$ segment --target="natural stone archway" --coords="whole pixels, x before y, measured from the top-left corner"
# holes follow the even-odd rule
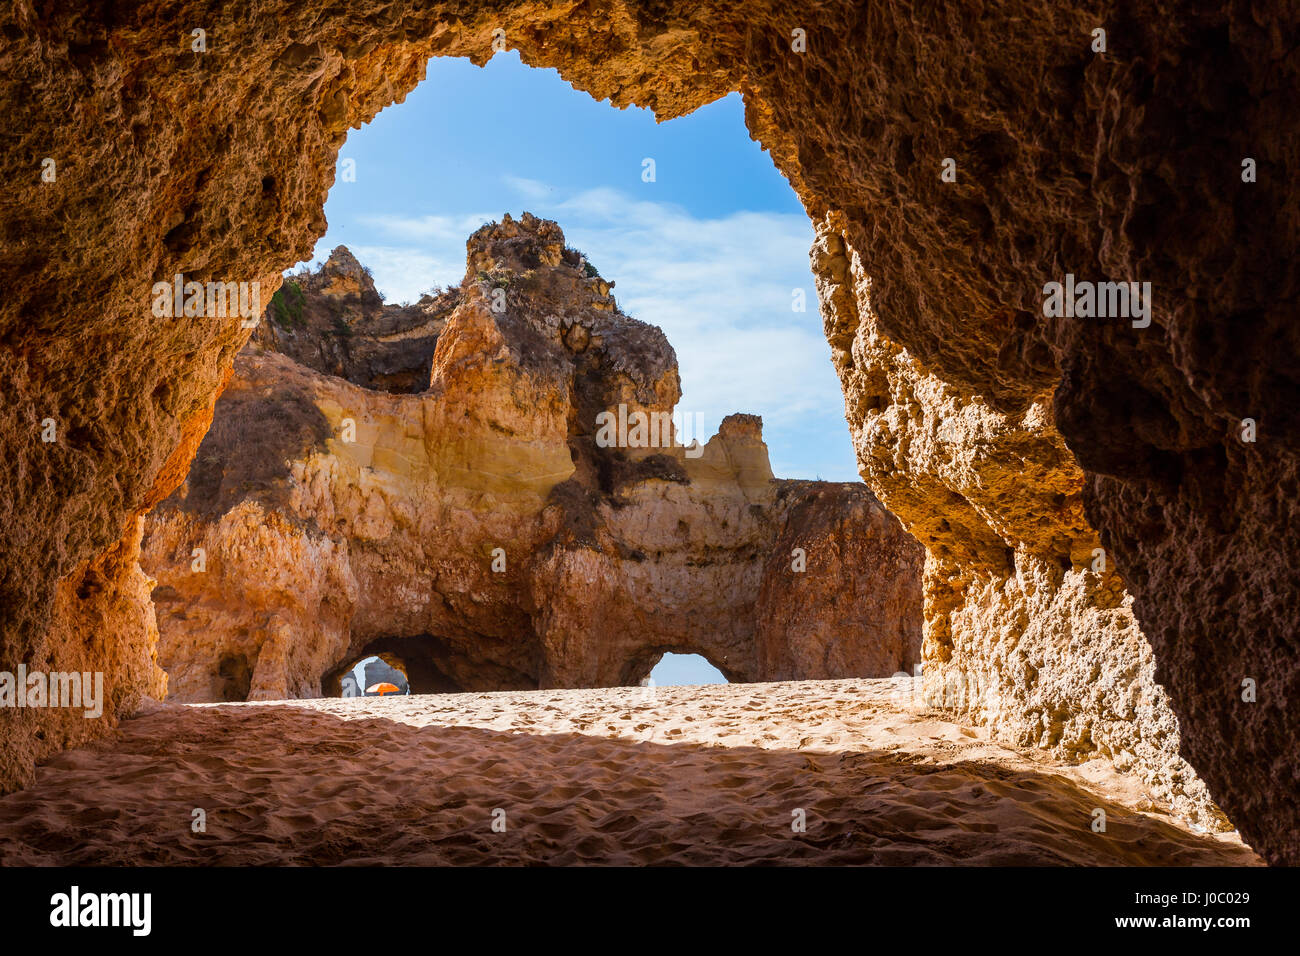
[[[321,211],[345,131],[408,92],[430,55],[490,56],[495,29],[531,65],[552,66],[591,95],[677,117],[733,89],[744,93],[748,125],[793,184],[819,228],[827,324],[864,473],[881,498],[929,547],[927,652],[936,677],[986,675],[1007,692],[985,717],[1017,736],[1042,715],[1041,743],[1132,752],[1125,687],[1147,688],[1131,706],[1140,738],[1166,754],[1176,738],[1147,675],[1114,673],[1113,696],[1072,703],[1072,661],[1106,676],[1116,633],[1127,655],[1146,653],[1126,614],[1142,627],[1180,723],[1181,749],[1248,840],[1271,862],[1300,862],[1300,810],[1296,809],[1297,541],[1296,236],[1300,199],[1289,183],[1299,138],[1289,117],[1300,68],[1288,47],[1297,25],[1273,2],[1208,10],[1196,2],[988,3],[966,11],[900,2],[813,2],[796,15],[777,2],[443,4],[360,0],[343,8],[309,2],[150,3],[55,11],[17,0],[0,13],[0,62],[11,131],[1,152],[0,273],[0,446],[13,478],[0,489],[3,661],[57,669],[90,660],[104,670],[111,716],[162,688],[152,657],[154,619],[135,560],[139,518],[183,478],[245,332],[237,322],[153,318],[150,286],[179,272],[198,280],[260,280],[268,293],[325,229]],[[1152,325],[1041,317],[1042,284],[1064,275],[1152,282]],[[102,730],[32,711],[5,714],[0,781],[9,788],[30,779],[32,761]],[[1112,560],[1096,581],[1080,562],[1096,540]],[[1043,653],[1064,667],[1040,695]],[[191,53],[191,29],[207,30],[209,52]],[[1108,52],[1091,52],[1090,32],[1105,27]],[[1256,443],[1238,440],[1244,418],[1259,424]],[[938,178],[943,158],[956,159],[956,183]],[[1255,159],[1258,182],[1242,182],[1242,158]],[[807,52],[791,52],[793,28],[807,31]],[[908,440],[886,456],[883,428]],[[54,420],[60,440],[41,442],[44,420]],[[42,159],[55,160],[57,180],[41,181]],[[1244,679],[1257,682],[1257,701],[1242,701]],[[1002,652],[1031,635],[1021,660]],[[939,440],[938,421],[955,421],[956,434]]]
[[[406,675],[412,694],[431,694],[459,692],[465,690],[433,663],[444,646],[427,634],[403,638],[381,638],[371,642],[359,654],[349,658],[350,662],[331,669],[321,676],[320,683],[323,697],[342,696],[341,678],[361,660],[373,656],[400,670]]]
[[[627,662],[623,672],[627,677],[622,683],[629,685],[658,686],[650,683],[653,679],[653,673],[663,661],[665,657],[672,656],[683,658],[695,658],[717,671],[727,683],[734,683],[724,670],[707,655],[690,648],[675,646],[654,649],[648,653],[639,654]]]
[[[367,653],[331,673],[322,682],[327,688],[326,697],[360,697],[368,695],[370,687],[377,683],[386,682],[398,687],[397,693],[404,695],[416,693],[436,693],[445,691],[446,680],[440,681],[427,669],[417,678],[409,673],[406,661],[397,653],[382,650],[377,653]],[[423,685],[422,689],[416,690],[417,682]]]

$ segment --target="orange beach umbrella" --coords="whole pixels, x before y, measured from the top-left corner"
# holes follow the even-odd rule
[[[388,693],[399,693],[399,688],[393,684],[388,682],[381,682],[372,685],[366,689],[366,693],[376,693],[382,696]]]

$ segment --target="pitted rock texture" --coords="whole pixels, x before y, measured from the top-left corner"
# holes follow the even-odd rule
[[[604,279],[589,274],[555,223],[525,215],[485,226],[469,239],[467,275],[435,341],[429,389],[410,395],[365,388],[301,364],[254,341],[240,357],[186,483],[149,515],[143,566],[156,580],[160,662],[170,675],[173,700],[284,699],[342,692],[343,671],[366,653],[392,653],[419,692],[636,685],[666,651],[703,654],[734,681],[881,676],[912,670],[920,655],[922,550],[863,485],[774,480],[757,416],[730,415],[707,445],[682,446],[669,417],[681,394],[675,354],[659,329],[621,314]],[[662,416],[658,447],[621,448],[598,442],[602,412],[617,420],[620,407],[634,429],[637,411]],[[302,278],[304,315],[326,315],[341,294],[331,279],[351,257],[338,249],[320,273]],[[302,323],[288,345],[295,354],[317,359],[335,338],[331,322]],[[365,328],[387,328],[382,309],[350,336],[352,355],[370,349]]]
[[[758,604],[758,668],[764,680],[834,679],[841,673],[910,673],[919,662],[907,637],[912,626],[911,607],[901,602],[898,588],[888,583],[908,580],[920,554],[914,539],[894,533],[899,521],[873,498],[858,494],[855,486],[817,482],[793,487],[785,528],[766,560]],[[816,573],[790,574],[792,554]]]
[[[120,717],[133,715],[150,699],[159,700],[166,694],[167,676],[156,664],[158,633],[149,594],[152,583],[138,566],[143,519],[137,519],[122,541],[60,583],[53,597],[52,618],[62,623],[18,663],[8,659],[2,668],[16,677],[19,663],[25,664],[27,674],[77,673],[95,683],[95,673],[102,674],[102,695],[89,713],[86,706],[47,706],[19,709],[11,698],[0,710],[0,780],[17,782],[29,780],[34,764],[61,750],[91,741],[117,726]],[[30,686],[11,688],[31,703]],[[81,704],[92,704],[83,696]]]
[[[737,89],[745,96],[747,125],[792,183],[815,223],[839,214],[844,245],[860,257],[880,335],[956,395],[1032,432],[1048,417],[1083,474],[1084,515],[1126,586],[1180,725],[1180,749],[1251,844],[1270,862],[1300,862],[1297,786],[1297,514],[1297,236],[1300,202],[1290,171],[1297,153],[1295,7],[1269,0],[1220,4],[1159,0],[959,5],[811,0],[796,11],[773,0],[689,0],[676,4],[509,2],[362,0],[343,6],[299,0],[63,5],[18,0],[0,9],[0,75],[10,119],[0,158],[6,189],[1,201],[0,447],[15,479],[0,487],[0,587],[5,662],[76,642],[78,609],[54,601],[57,590],[127,535],[135,519],[175,487],[246,332],[234,321],[157,320],[147,310],[150,285],[181,270],[202,279],[261,279],[268,294],[325,230],[322,208],[346,131],[406,96],[432,54],[488,59],[500,34],[531,65],[556,68],[576,87],[620,107],[636,103],[669,120]],[[1153,324],[1041,318],[1042,285],[1065,275],[1154,283]],[[938,635],[968,590],[947,565],[936,569],[928,605]],[[992,534],[959,517],[950,546],[959,578],[986,574],[960,554],[997,546]],[[1042,464],[1020,481],[1028,502],[1072,491],[1036,488]],[[125,654],[131,638],[110,627],[105,655]],[[1004,547],[1002,580],[1022,554],[1053,549]],[[848,405],[855,435],[868,423],[849,386]],[[60,423],[60,443],[40,442],[45,417]],[[207,24],[208,52],[192,52],[194,25]],[[140,656],[127,683],[147,685],[148,660]],[[1244,418],[1258,423],[1256,442],[1239,440]],[[32,737],[5,742],[16,753],[34,753]],[[956,160],[956,182],[939,178],[944,158]],[[41,180],[45,158],[56,162],[57,181]],[[1255,161],[1256,181],[1242,181],[1243,159]],[[1009,488],[1001,505],[1027,517]],[[1093,51],[1096,28],[1106,29],[1106,52]],[[23,756],[2,784],[24,780]],[[957,652],[952,667],[986,669]],[[791,49],[796,27],[808,38],[803,53]],[[1256,700],[1242,700],[1245,679],[1257,682]],[[950,498],[955,518],[973,506]]]
[[[1179,726],[1163,688],[1156,682],[1152,652],[1132,613],[1132,601],[1084,514],[1084,476],[1056,430],[1047,389],[1020,414],[999,413],[980,397],[951,387],[882,333],[860,254],[846,245],[836,215],[821,223],[811,256],[833,358],[843,384],[855,447],[864,478],[927,549],[924,678],[927,697],[934,705],[968,714],[1018,744],[1044,747],[1071,761],[1101,756],[1144,779],[1153,797],[1203,826],[1226,830],[1230,825],[1179,752]]]

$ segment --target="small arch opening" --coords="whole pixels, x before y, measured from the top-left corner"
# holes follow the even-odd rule
[[[702,655],[665,652],[652,669],[647,682],[656,686],[693,686],[730,683],[725,675]]]
[[[389,655],[372,655],[361,659],[343,673],[339,679],[341,697],[365,697],[407,695],[412,692],[403,664]]]
[[[344,693],[344,678],[352,674],[353,695],[372,685],[359,683],[364,677],[353,673],[359,664],[377,658],[401,673],[407,683],[401,692],[413,695],[453,693],[471,689],[449,675],[445,666],[461,674],[465,664],[453,653],[446,642],[427,634],[404,637],[388,637],[377,639],[351,652],[321,676],[322,697],[350,696]],[[492,677],[510,690],[522,686],[518,680],[510,680],[511,675],[493,671]]]

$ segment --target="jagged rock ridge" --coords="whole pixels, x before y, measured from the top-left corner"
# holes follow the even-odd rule
[[[420,392],[427,388],[433,352],[447,316],[458,304],[460,292],[455,288],[424,295],[415,305],[385,306],[371,276],[346,247],[339,246],[317,272],[302,271],[287,278],[270,303],[252,338],[256,343],[289,356],[301,364],[369,388],[398,392]]]

